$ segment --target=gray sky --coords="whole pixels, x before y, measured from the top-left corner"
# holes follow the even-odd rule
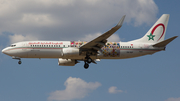
[[[1,0],[0,19],[0,28],[1,34],[4,32],[8,32],[12,34],[9,37],[11,43],[19,41],[32,40],[78,40],[89,39],[86,37],[92,36],[96,36],[107,31],[117,23],[123,15],[126,15],[126,19],[125,22],[134,26],[139,26],[143,24],[150,24],[156,20],[156,15],[158,11],[158,7],[153,0],[111,0],[113,1],[105,0],[24,0]],[[115,41],[119,41],[117,38]]]

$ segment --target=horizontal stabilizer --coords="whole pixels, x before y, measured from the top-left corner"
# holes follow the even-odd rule
[[[167,39],[152,46],[155,47],[164,47],[176,38],[179,36],[174,36],[174,37]]]

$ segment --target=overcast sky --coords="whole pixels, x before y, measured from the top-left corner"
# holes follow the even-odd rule
[[[73,67],[58,66],[58,59],[22,59],[22,65],[18,65],[16,60],[10,59],[12,58],[1,53],[0,54],[0,101],[93,101],[156,101],[180,101],[180,78],[179,43],[179,37],[167,46],[166,51],[161,52],[151,55],[130,59],[120,60],[102,60],[96,64],[91,64],[88,70],[83,69],[84,62],[80,63]],[[124,14],[126,17],[123,26],[113,36],[109,38],[109,41],[130,41],[142,37],[163,13],[170,14],[170,18],[165,39],[179,35],[180,14],[178,14],[180,1],[176,0],[172,1],[168,0],[0,0],[0,50],[12,43],[21,41],[36,40],[79,41],[77,40],[89,41],[107,31],[116,25]]]
[[[87,37],[91,35],[96,37],[98,33],[102,33],[110,29],[113,25],[117,23],[123,15],[127,15],[125,22],[128,24],[135,26],[139,26],[143,24],[150,24],[156,20],[156,15],[158,12],[158,8],[154,1],[150,0],[111,0],[113,1],[105,0],[1,0],[0,7],[1,5],[0,14],[0,31],[5,34],[10,33],[9,38],[10,42],[14,42],[28,40],[75,40],[88,39]]]

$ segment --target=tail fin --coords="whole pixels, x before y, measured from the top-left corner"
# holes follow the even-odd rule
[[[164,40],[165,35],[169,19],[169,14],[163,14],[158,20],[150,29],[142,38],[135,40],[134,41],[134,42],[138,42],[151,43],[158,43]]]

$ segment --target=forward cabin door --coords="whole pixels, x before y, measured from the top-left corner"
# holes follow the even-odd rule
[[[27,58],[28,57],[27,44],[23,42],[21,45],[20,50],[22,51],[19,51],[19,56],[23,58]]]

